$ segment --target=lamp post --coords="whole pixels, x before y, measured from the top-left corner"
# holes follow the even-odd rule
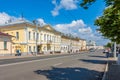
[[[115,59],[116,57],[116,42],[114,42],[114,54],[113,55]]]
[[[36,24],[36,20],[33,20],[34,25],[36,26],[36,31],[35,29],[36,33],[36,49],[35,47],[36,51],[35,56],[37,56],[38,50],[37,43],[38,39],[38,35],[37,30],[38,32],[38,26]]]

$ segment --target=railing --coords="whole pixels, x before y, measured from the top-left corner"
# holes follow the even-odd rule
[[[51,40],[47,40],[47,43],[50,44],[53,42]]]

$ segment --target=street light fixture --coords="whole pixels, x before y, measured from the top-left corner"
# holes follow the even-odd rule
[[[114,57],[116,60],[116,41],[114,43]],[[116,36],[113,38],[116,40]]]
[[[38,40],[38,31],[37,33],[38,29],[38,26],[36,24],[36,20],[33,20],[33,23],[36,27],[36,31],[35,29],[36,33],[36,51],[35,56],[37,56],[38,50],[37,44]]]

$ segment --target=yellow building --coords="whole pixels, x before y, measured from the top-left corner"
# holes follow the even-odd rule
[[[36,44],[35,36],[36,34],[36,28],[35,30],[36,26],[31,23],[28,22],[23,20],[19,20],[21,21],[17,21],[12,23],[8,23],[4,25],[0,25],[0,31],[6,33],[10,35],[14,36],[16,37],[12,38],[13,43],[12,47],[12,51],[15,55],[16,51],[17,50],[21,50],[21,52],[25,54],[29,54],[30,52],[34,52],[36,47],[35,48]]]
[[[61,52],[64,53],[68,53],[70,50],[70,38],[68,36],[62,35],[61,38],[62,38],[61,41]]]
[[[81,44],[82,42],[81,47],[82,45],[81,50],[87,50],[86,41],[85,39],[81,39]]]
[[[82,47],[82,43],[83,44],[81,39],[76,37],[75,39],[75,37],[71,37],[67,35],[62,35],[61,46],[61,52],[71,52],[69,53],[73,52],[72,53],[80,52]]]
[[[4,33],[0,32],[0,55],[4,56],[5,55],[12,55],[12,41],[11,40],[12,36]]]
[[[6,33],[8,33],[10,35],[15,36],[15,38],[12,38],[13,43],[12,50],[12,51],[15,55],[16,51],[16,50],[20,50],[22,52],[22,56],[23,55],[29,54],[36,53],[36,49],[38,53],[45,53],[56,52],[60,52],[60,48],[61,38],[60,33],[53,29],[50,25],[46,25],[42,27],[34,25],[34,24],[24,20],[20,20],[15,22],[14,22],[3,25],[0,25],[0,31]],[[36,45],[37,43],[37,47]]]
[[[55,52],[56,53],[60,53],[60,50],[61,46],[60,48],[61,40],[61,36],[60,32],[57,31],[49,25],[44,25],[46,26],[40,27],[41,37],[41,42],[40,40],[41,43],[40,48],[41,46],[41,51],[45,53],[51,53]]]

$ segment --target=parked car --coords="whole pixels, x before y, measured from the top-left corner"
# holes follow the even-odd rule
[[[21,56],[21,51],[20,50],[16,50],[16,52],[15,56]]]
[[[95,50],[96,49],[92,48],[88,50],[91,52],[95,52]]]
[[[17,53],[17,54],[14,55],[16,56],[21,56],[21,53]]]

